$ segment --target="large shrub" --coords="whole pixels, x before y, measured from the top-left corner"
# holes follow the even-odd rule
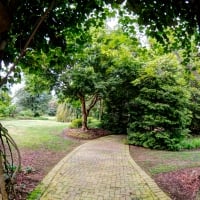
[[[200,134],[200,90],[199,81],[192,81],[190,88],[191,94],[191,101],[189,107],[192,112],[192,119],[190,127],[191,133],[197,135],[195,134]]]
[[[142,70],[139,78],[132,82],[138,90],[138,95],[133,99],[130,114],[131,115],[128,134],[128,140],[130,144],[138,145],[155,149],[167,149],[172,150],[179,149],[179,144],[186,136],[189,131],[188,127],[191,121],[191,113],[188,108],[190,95],[184,79],[184,72],[177,62],[173,55],[168,55],[155,60],[148,63]]]
[[[57,121],[60,122],[69,122],[73,119],[72,114],[73,116],[73,110],[69,103],[64,102],[64,103],[59,104],[57,108],[56,117]]]
[[[129,108],[130,102],[135,94],[135,90],[133,84],[131,83],[134,78],[135,78],[137,74],[138,68],[140,68],[140,63],[133,60],[128,62],[129,61],[123,63],[119,66],[114,68],[110,73],[108,78],[109,80],[106,97],[104,103],[105,108],[104,111],[102,119],[102,125],[105,129],[109,130],[115,134],[127,134],[127,127],[129,120]]]
[[[12,104],[12,98],[10,97],[8,92],[6,91],[0,90],[0,118],[10,117],[14,117],[16,114],[16,106]]]

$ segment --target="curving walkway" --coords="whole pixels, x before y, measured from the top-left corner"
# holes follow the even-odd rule
[[[123,142],[124,136],[113,135],[90,141],[78,147],[57,164],[50,173],[44,178],[43,182],[44,191],[40,200],[144,200],[168,200],[170,199],[142,169],[133,161],[129,154],[128,145],[124,145]]]

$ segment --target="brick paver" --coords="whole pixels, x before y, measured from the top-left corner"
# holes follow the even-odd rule
[[[128,145],[123,144],[123,136],[112,135],[93,140],[82,145],[77,148],[63,159],[45,178],[42,183],[43,183],[44,192],[42,195],[41,200],[141,200],[145,199],[150,200],[168,200],[170,199],[156,184],[131,158],[129,152]]]

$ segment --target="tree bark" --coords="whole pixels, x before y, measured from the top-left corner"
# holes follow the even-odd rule
[[[6,6],[5,7],[1,1],[0,4],[0,33],[2,33],[8,31],[10,29],[11,19],[9,15],[9,12]]]
[[[86,107],[86,103],[85,96],[80,94],[78,96],[81,102],[82,118],[82,130],[87,130],[89,129],[87,123],[87,119],[89,115],[90,110],[94,107],[98,100],[100,100],[100,99],[97,94],[94,95],[87,109]]]
[[[100,122],[103,114],[103,100],[100,99],[99,112],[99,120]]]
[[[86,104],[85,97],[81,95],[79,95],[79,96],[81,103],[82,117],[82,130],[88,130],[87,121],[88,113],[86,108]]]
[[[4,176],[4,172],[2,162],[3,164],[2,157],[0,154],[0,191],[1,195],[0,193],[1,196],[0,196],[2,200],[8,200],[8,196],[6,190]]]

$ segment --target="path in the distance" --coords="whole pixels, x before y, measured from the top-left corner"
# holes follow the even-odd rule
[[[43,185],[45,189],[40,200],[157,200],[168,200],[170,199],[156,184],[130,157],[128,145],[123,144],[123,136],[111,135],[113,136],[108,136],[98,139],[90,141],[78,147],[55,166],[53,170],[47,175],[43,181]]]

